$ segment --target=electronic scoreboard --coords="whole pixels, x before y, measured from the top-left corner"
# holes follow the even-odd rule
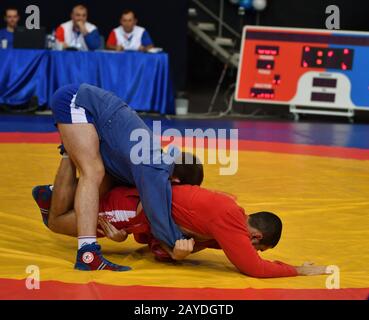
[[[243,37],[235,98],[238,101],[280,104],[339,109],[356,109],[369,110],[369,33],[363,32],[335,31],[312,29],[303,29],[245,26],[243,33]]]

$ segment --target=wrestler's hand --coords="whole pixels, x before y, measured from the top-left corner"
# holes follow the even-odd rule
[[[173,259],[176,260],[182,260],[186,258],[190,253],[192,253],[194,248],[195,242],[193,238],[189,239],[185,239],[177,240],[173,249],[172,256]]]
[[[108,238],[114,241],[118,242],[122,242],[126,240],[128,236],[127,232],[124,230],[119,230],[113,226],[110,222],[105,219],[99,216],[98,220],[99,226],[100,224],[101,229],[98,229],[99,232],[103,234]]]
[[[306,262],[301,266],[296,267],[296,269],[298,273],[298,275],[310,276],[317,275],[321,275],[332,274],[329,272],[327,272],[327,267],[325,266],[316,266],[311,262]]]

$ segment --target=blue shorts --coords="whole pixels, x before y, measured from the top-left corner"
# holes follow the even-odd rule
[[[54,94],[51,100],[51,108],[53,113],[54,119],[56,123],[70,124],[93,123],[93,119],[91,113],[87,110],[81,107],[75,105],[75,101],[79,87],[79,85],[73,84],[59,88]]]

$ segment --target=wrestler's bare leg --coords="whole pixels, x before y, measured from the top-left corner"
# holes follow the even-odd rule
[[[53,187],[53,192],[50,211],[49,212],[48,227],[54,232],[77,237],[77,223],[76,214],[74,210],[74,201],[78,180],[76,176],[76,167],[69,157],[65,158],[62,158],[56,175]],[[100,198],[114,187],[115,183],[113,179],[110,175],[106,174],[100,186],[99,193]]]

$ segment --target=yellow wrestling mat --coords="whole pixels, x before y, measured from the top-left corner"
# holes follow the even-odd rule
[[[205,167],[204,187],[222,190],[237,195],[239,204],[245,208],[247,213],[266,210],[275,212],[283,219],[284,227],[281,241],[276,248],[260,254],[266,259],[283,261],[297,266],[306,261],[312,261],[320,265],[336,265],[340,269],[340,288],[369,288],[369,252],[368,248],[369,230],[369,161],[289,154],[261,152],[239,151],[239,172],[234,176],[218,176],[218,166],[209,165]],[[81,272],[73,270],[76,250],[76,239],[54,234],[43,225],[39,211],[31,195],[32,186],[52,183],[60,159],[55,144],[6,144],[0,144],[0,239],[0,279],[23,279],[27,277],[26,268],[30,265],[37,265],[40,269],[41,280],[55,280],[68,283],[83,283],[94,282],[122,286],[134,285],[185,288],[274,288],[297,289],[325,289],[327,276],[301,277],[273,279],[254,279],[240,274],[220,250],[209,250],[191,255],[186,261],[174,264],[167,264],[156,262],[145,246],[139,245],[131,239],[123,243],[117,243],[104,239],[100,241],[106,257],[114,262],[133,267],[131,272],[115,273],[107,271],[91,272]]]

